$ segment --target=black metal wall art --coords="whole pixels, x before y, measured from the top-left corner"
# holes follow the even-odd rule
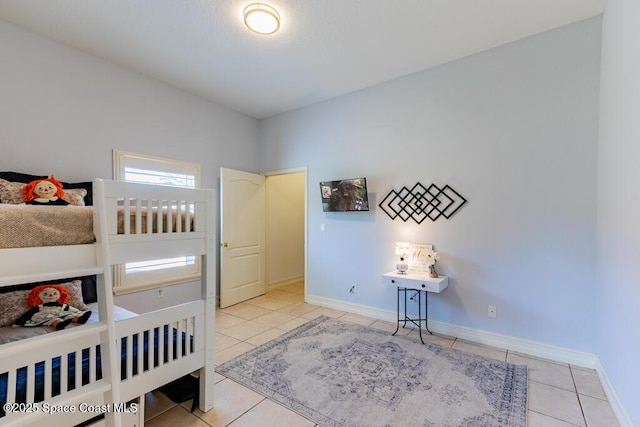
[[[410,189],[404,187],[399,191],[392,189],[379,204],[380,208],[393,220],[399,217],[405,222],[410,218],[420,225],[426,218],[436,221],[441,216],[448,219],[458,211],[467,201],[467,200],[447,184],[441,188],[432,183],[427,189],[419,182]]]

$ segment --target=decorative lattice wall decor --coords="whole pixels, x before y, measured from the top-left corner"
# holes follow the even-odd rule
[[[432,183],[427,189],[419,182],[410,189],[404,187],[399,191],[392,189],[379,204],[380,208],[393,220],[399,217],[405,222],[410,218],[420,225],[427,217],[435,222],[440,216],[448,219],[458,211],[467,201],[467,200],[447,184],[441,188]]]

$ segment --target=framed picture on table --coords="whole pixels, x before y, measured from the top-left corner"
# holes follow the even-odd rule
[[[409,248],[408,262],[409,266],[409,272],[418,273],[425,273],[429,272],[429,259],[428,255],[433,249],[433,245],[429,244],[411,244]]]

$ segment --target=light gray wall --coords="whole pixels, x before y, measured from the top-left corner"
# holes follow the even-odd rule
[[[637,364],[640,353],[640,336],[637,331],[640,323],[640,265],[637,260],[640,249],[640,202],[637,196],[640,179],[640,168],[637,163],[640,158],[640,43],[640,3],[628,0],[609,0],[603,20],[601,93],[598,192],[598,221],[597,338],[597,352],[610,380],[629,416],[632,425],[640,425],[640,396],[638,389],[640,374]]]
[[[0,21],[0,94],[4,102],[0,103],[0,169],[37,173],[55,173],[59,178],[71,181],[111,176],[111,148],[115,148],[203,162],[204,185],[217,187],[219,165],[253,171],[309,166],[309,292],[313,295],[393,310],[393,290],[383,287],[379,275],[397,263],[392,248],[396,240],[433,243],[442,255],[440,270],[451,277],[451,287],[431,303],[433,319],[588,351],[594,351],[596,162],[600,19],[592,19],[501,47],[392,82],[264,121],[259,138],[257,121]],[[376,205],[389,190],[417,182],[450,184],[470,200],[453,219],[418,225],[389,220]],[[356,214],[322,214],[317,186],[318,181],[367,175],[373,212]],[[485,317],[488,304],[498,306],[497,320]],[[357,295],[347,294],[352,283],[359,284]],[[320,233],[319,224],[326,224],[326,232]],[[261,141],[260,156],[253,156]]]
[[[97,177],[112,178],[112,148],[196,162],[202,165],[203,187],[218,188],[220,166],[257,172],[258,121],[152,79],[42,37],[0,20],[0,147],[0,169],[36,174],[54,174],[63,181],[89,181]],[[164,299],[156,299],[154,290],[117,297],[117,303],[140,313],[200,297],[199,284],[166,287]]]
[[[0,21],[0,131],[1,152],[0,170],[11,170],[37,174],[53,173],[63,181],[91,180],[96,177],[112,178],[112,148],[202,163],[203,186],[217,188],[220,166],[257,171],[258,121],[152,79],[42,37],[8,23]]]
[[[440,272],[450,276],[450,288],[430,301],[430,319],[590,352],[595,351],[595,278],[596,190],[600,40],[600,18],[595,18],[532,37],[413,75],[263,121],[260,128],[262,171],[309,166],[308,294],[395,312],[395,291],[382,285],[381,275],[395,266],[394,241],[430,242],[441,253]],[[419,224],[390,219],[376,206],[390,190],[419,183],[449,184],[467,198],[470,202],[451,219]],[[320,181],[367,176],[371,213],[322,213],[318,185]],[[487,318],[487,305],[497,305],[497,319]],[[358,285],[357,295],[347,292],[353,282]]]

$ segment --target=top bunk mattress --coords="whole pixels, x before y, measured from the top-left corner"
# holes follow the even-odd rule
[[[86,244],[95,242],[93,231],[93,212],[91,207],[83,206],[43,206],[3,204],[0,207],[0,248],[15,248]]]
[[[89,206],[47,206],[0,204],[0,249],[89,244],[95,242],[95,238],[93,230],[93,208]],[[188,216],[190,220],[186,221],[187,215],[183,210],[181,223],[178,229],[176,209],[173,209],[171,219],[173,231],[180,230],[190,231],[194,229],[192,213]],[[124,233],[124,207],[118,207],[117,231],[119,235]],[[141,233],[147,233],[147,207],[140,207]],[[136,225],[136,208],[131,207],[129,217],[130,233],[135,235]],[[157,232],[158,221],[157,208],[153,208],[152,223],[152,233]],[[167,230],[168,215],[166,209],[162,209],[162,230]]]

